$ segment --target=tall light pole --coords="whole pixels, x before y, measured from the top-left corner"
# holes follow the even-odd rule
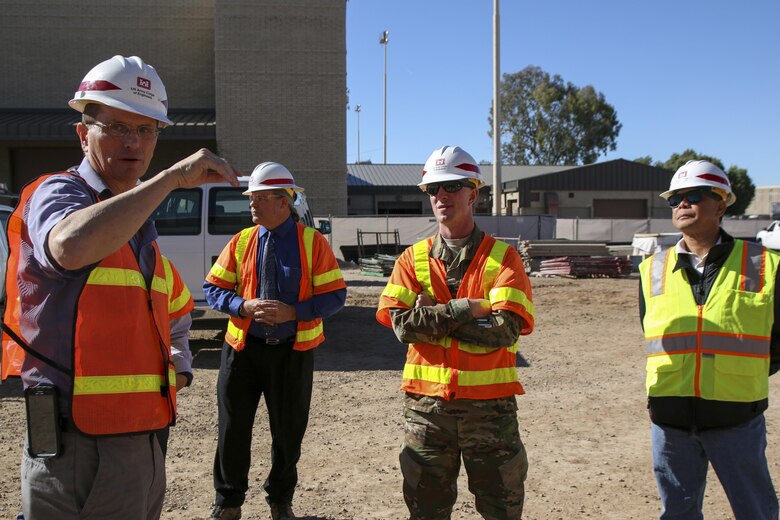
[[[384,112],[383,153],[383,164],[387,164],[387,91],[387,46],[389,42],[389,31],[384,31],[380,38],[379,42],[384,48]]]
[[[493,105],[493,153],[494,157],[493,166],[493,215],[501,215],[502,189],[501,181],[500,118],[500,62],[499,57],[500,41],[499,32],[500,28],[499,7],[499,0],[494,0],[493,31],[493,70],[494,74]]]
[[[361,105],[359,104],[355,106],[355,110],[357,117],[357,163],[360,163],[360,119]]]

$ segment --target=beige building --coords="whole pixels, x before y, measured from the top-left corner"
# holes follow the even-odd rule
[[[780,208],[780,186],[767,186],[763,187],[756,187],[754,197],[750,205],[746,208],[745,215],[767,215],[773,218],[780,218],[780,209],[774,210],[772,208]]]
[[[289,167],[303,187],[316,214],[343,214],[347,213],[346,162],[346,9],[344,0],[143,0],[132,2],[105,0],[16,2],[0,0],[0,181],[16,192],[25,182],[45,172],[61,170],[80,162],[81,154],[74,127],[79,115],[66,106],[80,81],[92,66],[114,55],[137,55],[157,68],[166,85],[173,124],[161,134],[150,172],[154,173],[206,145],[226,157],[248,175],[257,163],[273,159]]]

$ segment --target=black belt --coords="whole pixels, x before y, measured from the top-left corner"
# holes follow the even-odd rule
[[[294,342],[296,336],[291,336],[287,338],[262,338],[252,335],[247,335],[247,343],[259,343],[269,345],[276,345],[290,343]]]

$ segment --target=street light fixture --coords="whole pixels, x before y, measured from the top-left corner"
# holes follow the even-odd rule
[[[357,117],[357,163],[360,163],[360,119],[361,105],[359,104],[355,106],[355,110]]]
[[[389,42],[389,31],[384,31],[380,38],[379,43],[384,46],[384,130],[383,137],[384,135],[383,154],[383,163],[387,165],[387,91],[387,46]]]

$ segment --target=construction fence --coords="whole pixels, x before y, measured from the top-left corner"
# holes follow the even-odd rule
[[[347,261],[356,261],[358,257],[358,229],[362,232],[362,247],[364,256],[376,253],[392,254],[395,245],[388,243],[389,237],[394,237],[397,229],[400,250],[418,241],[436,234],[438,227],[436,219],[432,216],[359,216],[337,217],[316,217],[330,220],[332,233],[327,237],[337,258]],[[484,231],[517,247],[518,239],[533,240],[555,237],[555,217],[546,215],[536,216],[475,216],[476,224]],[[382,241],[378,244],[371,244],[372,240]]]
[[[548,240],[557,239],[619,243],[631,244],[635,234],[672,233],[677,232],[669,219],[559,219],[550,215],[508,216],[493,216],[475,215],[475,221],[482,230],[517,247],[520,240]],[[363,231],[362,246],[364,256],[378,253],[393,254],[396,244],[388,242],[390,236],[394,242],[397,229],[400,250],[418,241],[435,234],[438,228],[436,220],[432,215],[424,216],[373,216],[315,217],[330,221],[332,231],[328,239],[337,258],[347,261],[358,261],[358,230]],[[771,221],[759,219],[724,219],[722,225],[729,234],[739,238],[753,239],[758,231],[767,227]]]
[[[557,219],[555,238],[573,240],[589,240],[607,242],[630,243],[635,234],[673,233],[677,232],[672,223],[671,219]],[[757,233],[769,225],[771,221],[764,219],[723,219],[722,224],[723,229],[734,237],[746,239],[754,239]]]

